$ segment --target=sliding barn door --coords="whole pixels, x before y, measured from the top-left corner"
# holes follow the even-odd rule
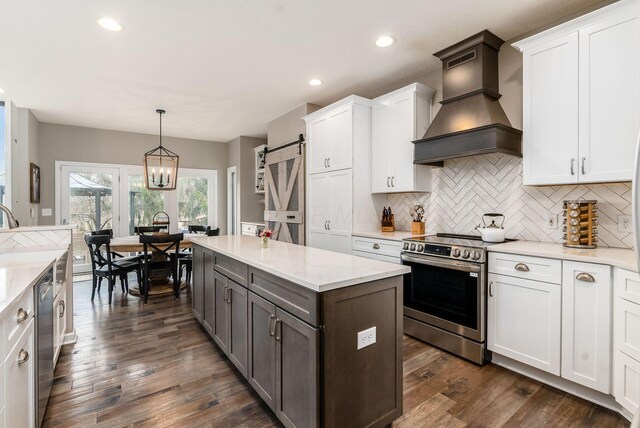
[[[266,227],[274,231],[274,239],[291,243],[303,245],[305,236],[304,225],[304,148],[301,144],[266,154],[265,171],[265,211],[264,218]]]

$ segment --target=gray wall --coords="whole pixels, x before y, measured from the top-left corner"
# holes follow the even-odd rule
[[[312,104],[303,104],[295,109],[269,122],[267,126],[267,144],[270,149],[295,141],[300,134],[306,135],[306,127],[305,123],[301,118],[306,115],[312,113],[322,107]]]
[[[11,208],[14,215],[19,222],[21,226],[32,226],[38,224],[38,204],[30,203],[30,162],[39,165],[38,155],[39,137],[39,122],[29,109],[21,108],[16,108],[12,105],[11,173],[11,193],[12,201]]]
[[[254,148],[258,146],[267,143],[265,139],[244,136],[240,136],[227,143],[228,147],[228,154],[227,161],[228,167],[237,166],[238,193],[240,204],[239,210],[240,214],[240,221],[257,222],[262,222],[264,213],[264,204],[260,204],[259,201],[264,199],[264,195],[255,194],[255,173]]]
[[[45,123],[41,123],[39,129],[38,158],[41,170],[41,201],[40,208],[51,208],[55,210],[54,167],[56,161],[93,162],[132,165],[142,164],[144,153],[158,146],[158,135],[152,135]],[[218,226],[224,234],[226,230],[226,185],[227,145],[223,143],[167,137],[163,137],[163,145],[180,155],[180,166],[188,168],[213,169],[218,171]],[[55,215],[49,217],[42,217],[40,209],[40,225],[54,225]]]

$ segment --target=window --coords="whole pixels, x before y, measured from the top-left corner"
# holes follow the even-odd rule
[[[128,182],[128,204],[124,205],[128,207],[128,231],[129,235],[134,235],[134,226],[143,225],[151,225],[155,214],[160,211],[165,211],[165,192],[161,191],[150,191],[144,185],[144,177],[141,175],[130,175]]]
[[[182,230],[187,229],[188,225],[209,225],[208,192],[209,183],[207,178],[185,177],[179,177],[177,189],[178,205],[178,229]],[[218,226],[211,225],[213,228]]]

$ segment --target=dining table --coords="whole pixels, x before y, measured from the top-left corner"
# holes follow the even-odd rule
[[[165,269],[154,269],[150,274],[150,278],[151,286],[149,290],[149,296],[160,296],[173,294],[173,281],[170,271]],[[142,253],[144,250],[144,246],[139,240],[139,234],[132,236],[116,237],[111,240],[110,245],[111,251],[119,254],[128,253]],[[193,233],[189,234],[185,233],[184,238],[180,243],[180,251],[191,248],[191,238],[199,235]],[[151,256],[151,260],[165,260],[164,253],[153,250]],[[141,293],[138,285],[129,288],[129,294],[140,297]],[[181,281],[179,288],[181,290],[185,289],[188,285],[185,281]],[[172,244],[153,244],[159,248],[165,248]]]

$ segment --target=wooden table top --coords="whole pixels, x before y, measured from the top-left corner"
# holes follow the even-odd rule
[[[139,252],[143,251],[143,244],[139,242],[139,235],[133,236],[119,237],[111,239],[110,246],[112,251],[127,252]],[[191,248],[191,238],[199,235],[195,234],[184,234],[184,239],[180,243],[180,248]],[[155,244],[157,247],[162,248],[162,244]]]

